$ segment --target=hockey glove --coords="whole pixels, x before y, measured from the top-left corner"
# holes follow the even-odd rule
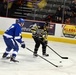
[[[21,47],[24,48],[25,48],[25,43],[23,43],[25,42],[21,43]]]
[[[22,36],[20,36],[21,38],[22,40]]]

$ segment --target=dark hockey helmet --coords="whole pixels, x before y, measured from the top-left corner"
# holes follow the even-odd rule
[[[44,23],[39,23],[38,28],[40,29],[44,29]]]

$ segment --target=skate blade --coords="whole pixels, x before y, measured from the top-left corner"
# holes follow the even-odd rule
[[[10,64],[19,63],[19,60],[18,62],[10,61]]]
[[[33,56],[33,58],[37,58],[39,56]]]

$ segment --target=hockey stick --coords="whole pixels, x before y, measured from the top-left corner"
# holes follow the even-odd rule
[[[68,59],[68,57],[63,57],[60,55],[49,46],[47,44],[48,49],[49,48],[60,57],[63,59]]]
[[[56,65],[51,62],[38,54],[37,53],[38,56],[46,61],[52,65],[56,67],[60,67]],[[26,49],[33,53],[34,53],[32,50],[26,47]]]
[[[68,59],[68,57],[63,57],[55,51],[49,46],[47,44],[45,45],[49,48],[60,57],[63,59]],[[43,41],[39,39],[41,42]]]

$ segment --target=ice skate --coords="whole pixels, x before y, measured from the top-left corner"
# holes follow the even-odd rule
[[[6,55],[5,52],[2,57],[2,59],[10,59],[11,57]]]
[[[38,54],[36,53],[33,54],[34,57],[38,57]]]
[[[14,57],[11,57],[10,61],[13,62],[19,62],[17,59],[16,61]]]
[[[42,55],[48,57],[50,55],[48,54],[47,55],[46,53]]]

